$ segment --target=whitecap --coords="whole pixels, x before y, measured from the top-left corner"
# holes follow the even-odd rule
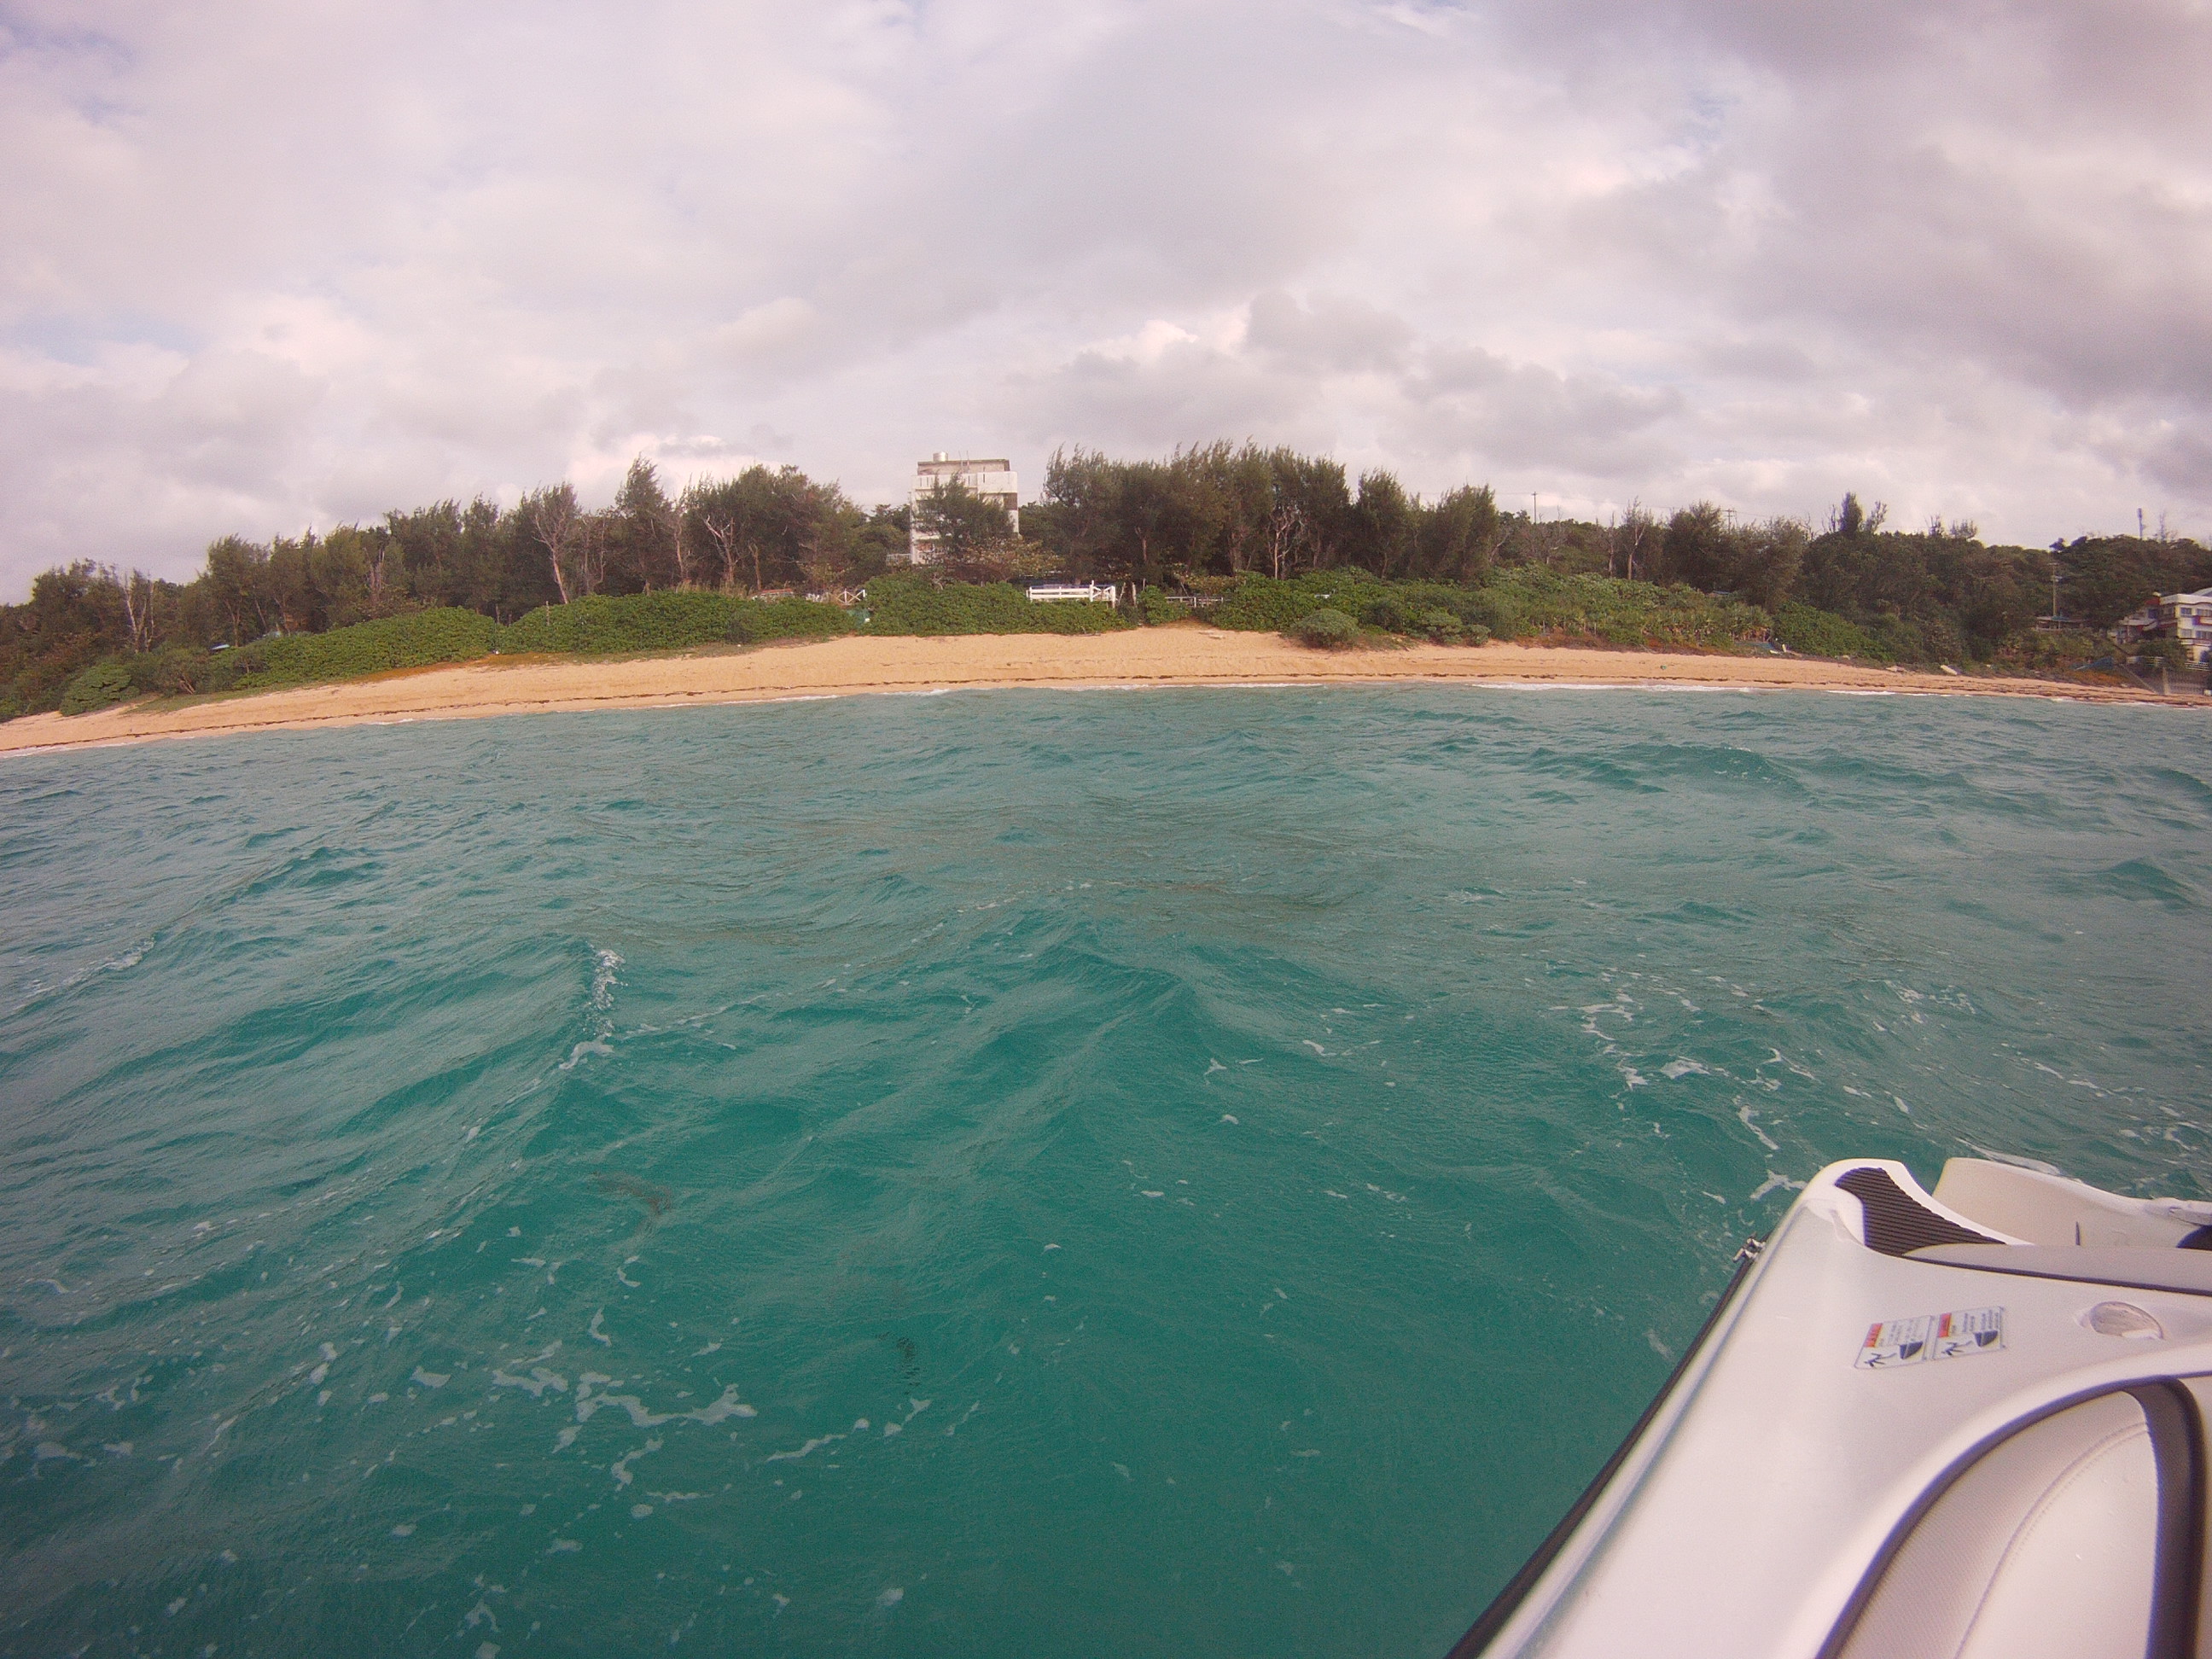
[[[1737,1114],[1739,1121],[1756,1136],[1768,1151],[1780,1151],[1778,1144],[1771,1139],[1759,1125],[1756,1121],[1757,1115],[1747,1103],[1741,1103]]]
[[[618,1486],[625,1487],[631,1484],[634,1478],[629,1465],[638,1458],[660,1450],[663,1443],[659,1438],[653,1438],[615,1461],[610,1467],[610,1472]]]
[[[681,1418],[707,1425],[717,1424],[731,1417],[750,1418],[757,1415],[756,1408],[738,1400],[736,1384],[726,1387],[720,1397],[708,1406],[695,1411],[674,1414]]]
[[[516,1388],[528,1391],[533,1398],[541,1397],[549,1387],[557,1393],[566,1392],[568,1385],[565,1379],[543,1367],[536,1367],[526,1378],[512,1376],[501,1370],[495,1369],[491,1376],[491,1386]]]
[[[612,949],[601,949],[595,953],[595,966],[591,994],[592,1006],[603,1012],[611,1006],[613,990],[618,983],[618,971],[624,964],[624,958]]]
[[[799,1449],[768,1455],[762,1462],[795,1461],[805,1458],[820,1447],[845,1438],[843,1434],[831,1434],[809,1439]]]

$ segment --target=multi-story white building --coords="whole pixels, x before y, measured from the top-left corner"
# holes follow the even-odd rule
[[[2121,620],[2113,631],[2119,642],[2128,646],[2149,638],[2171,638],[2179,641],[2189,653],[2191,663],[2202,665],[2212,652],[2212,587],[2191,592],[2154,596],[2149,604]]]
[[[910,500],[909,562],[917,564],[932,562],[935,538],[919,528],[920,506],[933,491],[956,482],[971,492],[1004,507],[1014,534],[1019,532],[1018,477],[1007,459],[955,458],[940,451],[919,464]]]

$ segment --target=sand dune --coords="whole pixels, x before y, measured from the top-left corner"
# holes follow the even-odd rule
[[[2207,697],[2166,699],[2133,690],[1890,671],[1812,660],[1493,644],[1476,648],[1415,645],[1402,649],[1322,653],[1265,635],[1179,625],[1093,636],[995,635],[945,638],[866,637],[614,661],[498,661],[411,671],[367,680],[173,703],[139,702],[74,717],[42,714],[0,725],[0,751],[275,730],[599,709],[668,708],[815,696],[995,687],[1061,688],[1331,684],[1583,685],[1838,690],[2212,703]]]

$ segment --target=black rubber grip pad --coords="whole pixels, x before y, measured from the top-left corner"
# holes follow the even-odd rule
[[[1869,1249],[1898,1257],[1929,1245],[1999,1243],[2002,1241],[1964,1227],[1930,1210],[1900,1188],[1887,1170],[1871,1167],[1851,1170],[1835,1182],[1837,1187],[1859,1199],[1864,1209],[1864,1236]]]

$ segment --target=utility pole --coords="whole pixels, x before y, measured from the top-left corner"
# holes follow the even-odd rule
[[[2138,526],[2138,540],[2146,539],[2146,525],[2144,511],[2140,506],[2137,510]]]

